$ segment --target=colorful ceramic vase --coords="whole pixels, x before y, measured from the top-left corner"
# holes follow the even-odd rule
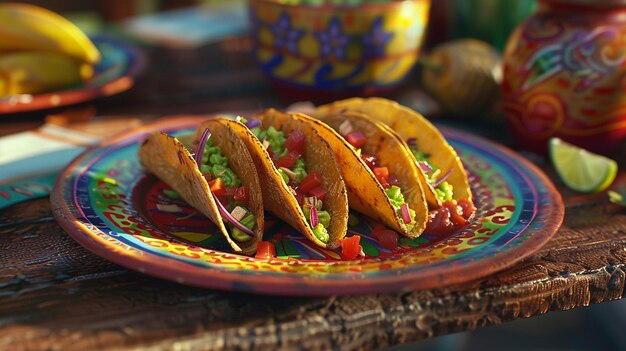
[[[539,10],[517,29],[508,40],[504,59],[503,106],[512,132],[521,147],[544,154],[547,150],[547,139],[556,136],[593,151],[606,154],[616,149],[626,136],[626,0],[539,0]]]
[[[250,0],[250,13],[251,33],[255,46],[254,55],[261,68],[283,95],[294,99],[323,100],[355,95],[372,95],[387,91],[401,83],[410,72],[418,58],[430,7],[430,0],[417,0],[374,2],[362,1],[360,5],[333,5],[325,2],[321,5],[314,5],[300,1],[286,3],[276,0]]]

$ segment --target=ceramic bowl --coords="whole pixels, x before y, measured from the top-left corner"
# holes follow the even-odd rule
[[[330,1],[296,0],[249,0],[250,26],[255,58],[262,70],[283,95],[296,99],[322,100],[355,95],[371,95],[383,93],[396,87],[408,76],[418,59],[428,20],[430,0],[380,1],[359,1],[359,5],[333,5]]]

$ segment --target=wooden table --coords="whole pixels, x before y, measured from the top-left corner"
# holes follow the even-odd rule
[[[179,349],[190,350],[213,349],[321,350],[326,349],[361,350],[379,349],[416,340],[498,324],[520,318],[622,298],[624,291],[626,252],[626,210],[609,203],[605,193],[581,196],[564,189],[548,164],[536,159],[562,192],[567,207],[563,228],[539,251],[505,271],[472,283],[435,290],[373,295],[320,298],[270,297],[192,288],[149,277],[117,266],[85,250],[64,233],[51,215],[49,200],[44,198],[16,205],[0,212],[0,349],[94,350],[99,349]],[[245,42],[234,40],[197,50],[183,51],[147,49],[152,64],[131,92],[96,102],[97,114],[140,116],[145,120],[171,114],[257,109],[262,107],[285,105],[274,94],[246,54],[248,47]],[[44,120],[41,112],[1,118],[0,131],[2,135],[36,126]],[[407,87],[394,96],[401,99],[414,94],[414,89]],[[492,128],[499,141],[508,142],[496,128]],[[626,165],[622,156],[619,165]]]

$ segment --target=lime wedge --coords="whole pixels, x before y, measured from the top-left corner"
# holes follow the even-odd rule
[[[618,167],[615,161],[601,155],[595,154],[581,148],[565,142],[558,138],[551,138],[549,142],[550,156],[555,169],[566,186],[578,192],[595,192],[604,190],[612,183],[616,176]]]

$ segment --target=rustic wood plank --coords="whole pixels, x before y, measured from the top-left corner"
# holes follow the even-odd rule
[[[272,297],[192,288],[144,276],[114,265],[88,252],[67,236],[51,217],[47,198],[12,206],[0,213],[0,308],[0,348],[23,349],[81,350],[102,348],[139,349],[181,348],[194,350],[213,349],[321,350],[336,347],[349,350],[367,350],[405,343],[429,337],[468,330],[558,310],[563,310],[623,298],[626,272],[626,214],[622,208],[603,202],[595,202],[592,206],[573,205],[568,207],[563,228],[547,245],[526,260],[503,272],[470,284],[429,291],[346,297],[314,298]]]

